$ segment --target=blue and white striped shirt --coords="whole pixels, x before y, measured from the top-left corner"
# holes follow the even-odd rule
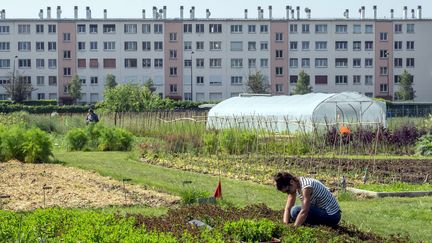
[[[324,186],[321,182],[315,179],[303,177],[299,177],[301,192],[306,188],[312,188],[311,199],[311,206],[320,208],[325,209],[328,215],[333,215],[340,211],[340,208],[336,200],[328,189],[328,188]],[[297,192],[297,196],[303,201],[303,196]]]

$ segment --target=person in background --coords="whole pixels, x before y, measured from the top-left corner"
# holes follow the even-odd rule
[[[283,222],[287,225],[290,221],[290,216],[294,222],[294,226],[299,226],[304,224],[317,225],[325,225],[333,227],[337,225],[341,218],[341,211],[338,202],[328,189],[319,181],[313,178],[301,177],[296,177],[287,172],[279,172],[274,177],[277,190],[288,194],[287,200],[283,216]],[[294,206],[297,195],[301,201],[301,206]]]
[[[100,120],[99,119],[96,113],[91,109],[89,109],[86,117],[86,121],[87,125],[89,123],[96,123]]]

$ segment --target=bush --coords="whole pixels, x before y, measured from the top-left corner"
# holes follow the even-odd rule
[[[206,191],[197,189],[191,186],[185,186],[180,192],[180,194],[181,200],[183,204],[192,204],[196,203],[198,198],[205,198],[210,196],[208,192]]]
[[[203,135],[204,147],[206,153],[211,154],[215,154],[218,150],[218,134],[215,132],[208,132]]]
[[[101,151],[130,151],[133,139],[133,138],[132,134],[127,131],[123,129],[117,128],[109,129],[111,128],[103,128],[100,132],[100,136],[98,139],[98,149]]]
[[[239,221],[227,222],[224,226],[224,231],[229,235],[233,236],[236,241],[254,242],[258,242],[271,241],[273,237],[280,238],[282,234],[284,227],[282,224],[275,223],[267,219],[262,219],[258,221],[246,219],[240,219]]]
[[[69,131],[65,136],[67,149],[70,151],[79,151],[84,149],[89,139],[87,134],[84,129],[77,128]]]
[[[432,155],[432,136],[431,134],[427,134],[427,135],[422,136],[417,142],[415,147],[417,156],[418,155],[428,156]]]

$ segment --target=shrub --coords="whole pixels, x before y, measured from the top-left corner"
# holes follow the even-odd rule
[[[23,142],[23,151],[25,156],[24,161],[28,163],[38,163],[49,162],[49,157],[53,155],[52,152],[52,143],[49,136],[44,132],[38,128],[32,128],[32,129],[25,131],[25,139]]]
[[[242,154],[250,152],[255,151],[257,147],[257,135],[251,131],[245,130],[231,129],[227,129],[220,132],[218,138],[220,147],[222,151],[228,154]]]
[[[262,219],[258,221],[246,219],[240,219],[239,221],[227,222],[224,226],[224,231],[229,235],[233,236],[235,240],[239,241],[252,242],[257,242],[270,241],[274,237],[279,238],[282,234],[284,226],[280,224],[271,221],[267,219]]]
[[[120,128],[112,128],[114,129],[104,127],[100,131],[100,135],[98,139],[98,149],[101,151],[127,151],[131,149],[131,147],[133,139],[132,134],[125,130]]]
[[[12,126],[7,129],[4,130],[2,136],[2,146],[4,153],[4,158],[5,160],[16,159],[20,161],[24,161],[25,157],[23,149],[24,134],[25,132],[24,128],[22,128],[18,126]]]
[[[203,135],[204,148],[207,154],[214,154],[217,152],[218,148],[218,134],[215,132],[208,132]]]
[[[76,128],[77,129],[73,129],[68,132],[65,137],[66,141],[67,149],[70,151],[78,151],[83,150],[87,143],[89,139],[88,140],[88,136],[86,133],[84,129]]]
[[[196,203],[198,198],[204,198],[209,197],[209,193],[206,191],[197,189],[191,186],[185,186],[180,192],[180,194],[181,200],[183,204],[192,204]]]
[[[419,155],[428,156],[432,155],[432,136],[431,134],[427,134],[427,135],[422,136],[417,142],[415,146],[416,154]]]

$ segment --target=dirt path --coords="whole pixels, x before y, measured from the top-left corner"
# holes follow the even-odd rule
[[[56,206],[70,208],[81,208],[85,207],[96,208],[112,205],[145,205],[150,207],[167,206],[174,204],[179,201],[179,198],[171,195],[146,189],[144,186],[127,184],[124,190],[123,183],[108,177],[104,177],[96,173],[55,164],[27,164],[15,161],[11,161],[4,163],[0,163],[0,195],[7,195],[11,198],[0,199],[0,208],[10,210],[26,211],[44,207],[51,207]]]

